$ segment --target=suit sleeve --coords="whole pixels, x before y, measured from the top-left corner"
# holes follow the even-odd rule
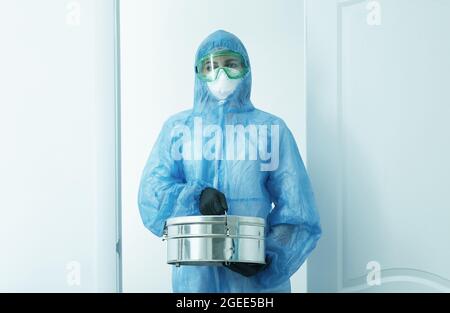
[[[171,154],[172,144],[172,140],[170,123],[166,122],[149,156],[142,174],[140,184],[138,196],[138,204],[142,220],[146,228],[158,236],[163,236],[165,222],[169,218],[179,216],[199,215],[199,197],[203,189],[210,185],[200,180],[186,181],[181,165],[181,161],[174,159]]]
[[[282,283],[291,277],[300,267],[314,248],[321,235],[321,229],[319,217],[316,208],[311,184],[294,138],[288,128],[284,124],[280,126],[280,147],[278,168],[270,173],[266,186],[271,196],[274,206],[267,219],[268,232],[266,238],[266,254],[270,265],[256,277],[263,286],[269,287]]]

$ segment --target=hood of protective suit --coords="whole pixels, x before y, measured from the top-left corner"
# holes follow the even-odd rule
[[[251,74],[250,63],[247,51],[240,39],[233,34],[219,29],[207,37],[200,45],[196,54],[195,65],[203,57],[208,54],[217,50],[224,49],[231,50],[242,55],[249,69],[248,73],[244,76],[241,82],[234,91],[227,99],[220,101],[216,99],[209,89],[206,82],[201,80],[195,75],[194,110],[194,114],[201,114],[203,115],[216,112],[219,106],[223,105],[226,112],[240,112],[251,111],[254,107],[250,100],[252,79]]]

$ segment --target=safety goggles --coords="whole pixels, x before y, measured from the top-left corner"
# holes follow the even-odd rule
[[[245,62],[244,58],[238,53],[228,50],[221,50],[207,55],[199,60],[196,65],[196,72],[199,78],[204,81],[211,82],[216,80],[221,69],[223,70],[230,79],[238,79],[243,77],[248,71],[248,67]]]

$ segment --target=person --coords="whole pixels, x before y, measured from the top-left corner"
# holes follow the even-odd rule
[[[250,99],[252,78],[249,57],[243,44],[236,36],[220,29],[208,36],[201,44],[197,51],[195,63],[195,89],[193,109],[176,114],[166,121],[146,163],[141,179],[138,198],[139,209],[144,225],[157,236],[162,236],[166,220],[178,216],[229,214],[233,215],[263,217],[266,221],[266,265],[235,263],[222,266],[173,266],[172,282],[173,292],[291,292],[290,277],[297,271],[316,245],[321,235],[320,223],[310,182],[293,135],[281,118],[255,108]],[[192,141],[179,143],[180,133],[174,130],[178,127],[194,131],[197,118],[205,125],[216,125],[216,129],[226,133],[227,126],[271,125],[273,131],[266,140],[257,141],[278,150],[278,160],[266,169],[261,166],[267,159],[260,156],[256,160],[250,156],[249,147],[237,147],[238,152],[246,154],[238,158],[224,157],[230,146],[230,139],[222,135],[212,148],[209,142],[200,142],[201,148],[211,150],[217,158],[193,157],[188,153],[192,146]],[[250,139],[250,146],[256,143]],[[272,150],[272,157],[277,155]],[[279,79],[274,83],[279,84]]]

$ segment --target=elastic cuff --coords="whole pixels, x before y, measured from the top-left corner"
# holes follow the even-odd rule
[[[206,188],[212,186],[205,181],[199,180],[192,180],[194,181],[187,182],[185,188],[179,197],[177,203],[179,207],[186,208],[186,212],[182,212],[185,214],[176,214],[179,215],[200,215],[199,204],[200,196],[202,191]]]

